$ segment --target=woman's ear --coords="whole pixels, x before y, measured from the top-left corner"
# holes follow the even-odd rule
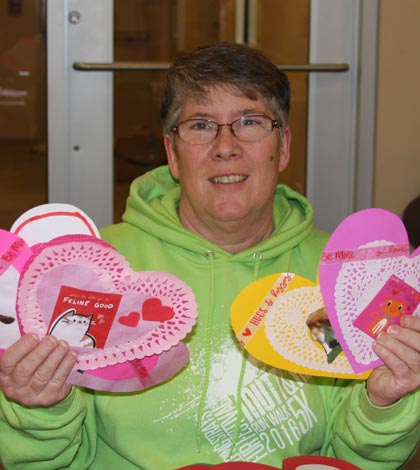
[[[177,180],[179,178],[179,174],[178,161],[175,149],[174,148],[174,143],[170,136],[166,133],[164,136],[164,144],[167,157],[168,165],[173,177]]]
[[[278,166],[279,172],[280,172],[284,171],[288,164],[290,159],[290,150],[291,136],[291,132],[290,127],[286,126],[283,131],[281,146],[280,153],[279,164],[279,168]]]

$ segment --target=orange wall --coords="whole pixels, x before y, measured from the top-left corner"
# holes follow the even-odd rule
[[[374,206],[384,208],[401,215],[405,207],[412,199],[420,194],[420,55],[419,51],[420,37],[419,19],[420,15],[420,2],[416,0],[380,0],[379,36],[377,105],[376,144],[376,160],[374,194]]]

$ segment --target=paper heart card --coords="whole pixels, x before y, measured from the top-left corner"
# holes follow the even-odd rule
[[[304,374],[346,378],[363,378],[363,376],[355,374],[334,333],[325,310],[319,284],[292,273],[281,273],[265,277],[247,286],[236,298],[231,307],[231,325],[240,343],[250,354],[263,362],[275,367]]]
[[[303,455],[294,457],[285,458],[282,463],[282,470],[361,470],[360,468],[350,463],[337,458],[320,456]],[[214,465],[200,464],[191,465],[177,470],[206,470],[204,469],[225,470],[281,470],[280,468],[274,467],[259,463],[243,462],[227,462]]]
[[[17,320],[15,304],[20,272],[31,253],[31,249],[25,241],[15,234],[4,230],[0,230],[0,303],[2,307],[0,314],[0,350],[3,350],[16,341],[20,336],[20,332]]]
[[[379,333],[386,330],[391,324],[398,324],[402,315],[411,315],[420,316],[420,249],[410,254],[408,238],[405,228],[399,217],[392,213],[382,209],[368,209],[354,213],[346,218],[333,233],[322,254],[319,271],[321,291],[328,316],[339,341],[355,372],[360,373],[381,365],[382,362],[373,351],[372,344]]]
[[[0,350],[6,348],[20,337],[20,333],[16,316],[15,302],[20,273],[32,252],[31,246],[39,243],[48,241],[57,236],[73,233],[86,234],[99,237],[99,233],[93,221],[81,210],[71,205],[65,204],[45,204],[31,209],[20,216],[13,224],[10,231],[0,230],[0,300],[2,307],[0,319]]]
[[[141,390],[168,379],[184,367],[189,361],[189,350],[181,340],[191,329],[196,317],[195,301],[190,289],[175,277],[158,272],[147,272],[139,287],[133,288],[133,283],[140,281],[141,274],[131,272],[126,260],[99,238],[99,232],[91,219],[78,208],[65,204],[46,204],[32,209],[21,216],[12,226],[12,232],[0,231],[0,280],[2,304],[7,306],[0,317],[1,351],[17,340],[23,332],[33,331],[40,336],[52,334],[69,342],[79,353],[78,365],[68,378],[70,383],[96,389],[112,391],[128,391]],[[98,266],[105,257],[110,264]],[[148,341],[141,342],[149,332]],[[121,343],[127,346],[122,352]],[[127,335],[123,341],[119,335]],[[118,292],[113,291],[118,283]],[[184,323],[184,315],[189,317]]]
[[[70,234],[33,247],[33,255],[25,265],[20,278],[16,304],[18,317],[25,332],[32,332],[42,336],[49,334],[67,341],[78,353],[77,369],[94,369],[162,353],[177,345],[191,330],[196,321],[196,307],[194,295],[189,287],[176,277],[166,273],[155,271],[133,272],[124,257],[108,244],[94,237]]]
[[[287,458],[283,460],[283,470],[363,470],[358,467],[346,461],[339,459],[331,457],[317,456],[308,455],[306,456],[299,456]]]

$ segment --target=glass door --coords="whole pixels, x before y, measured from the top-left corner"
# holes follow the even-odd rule
[[[158,111],[159,97],[165,70],[179,53],[205,43],[224,40],[242,42],[261,49],[290,76],[293,94],[290,121],[292,132],[292,162],[279,179],[309,197],[314,206],[317,226],[330,231],[355,208],[357,173],[363,167],[357,159],[358,108],[374,98],[374,93],[364,93],[367,99],[359,100],[360,80],[375,67],[375,61],[363,58],[363,31],[376,25],[375,15],[363,16],[369,3],[353,0],[126,0],[118,2],[111,0],[48,0],[48,150],[48,192],[50,201],[71,203],[79,207],[92,217],[99,227],[120,220],[130,182],[143,172],[165,162]],[[373,159],[373,155],[363,155],[363,162]],[[359,69],[362,58],[364,69]]]
[[[210,2],[198,2],[194,0],[127,0],[123,2],[114,2],[114,61],[123,63],[150,62],[171,62],[181,53],[203,44],[220,41],[236,41],[249,44],[263,51],[277,64],[306,64],[309,59],[309,32],[310,0],[262,0],[255,2],[231,0],[214,0]],[[159,116],[159,98],[165,71],[125,71],[114,71],[114,199],[114,221],[120,220],[124,208],[130,182],[137,176],[148,170],[166,162]],[[308,72],[291,72],[289,76],[292,88],[292,101],[290,123],[293,130],[292,149],[293,158],[287,170],[280,177],[280,181],[305,194]]]
[[[0,163],[2,169],[0,173],[0,228],[8,230],[16,218],[28,208],[47,202],[47,180],[46,89],[46,31],[45,2],[41,0],[8,0],[1,2],[0,10]]]

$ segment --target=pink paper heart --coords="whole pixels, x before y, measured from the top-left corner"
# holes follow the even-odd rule
[[[354,322],[384,287],[393,275],[416,290],[420,290],[420,249],[410,255],[407,233],[401,219],[394,214],[382,209],[368,209],[351,214],[335,230],[325,248],[321,259],[319,273],[321,290],[327,313],[336,335],[352,366],[353,370],[357,373],[369,370],[382,364],[372,349],[373,338],[357,327]],[[412,313],[420,316],[420,306]]]
[[[155,271],[133,272],[124,258],[110,245],[95,237],[80,235],[61,237],[34,247],[34,253],[21,275],[16,305],[19,319],[25,332],[33,332],[42,337],[50,331],[71,331],[66,327],[71,323],[72,340],[76,322],[83,331],[83,335],[79,343],[70,342],[78,352],[78,362],[75,368],[85,370],[112,365],[161,353],[175,346],[191,331],[197,316],[195,299],[190,287],[171,274]],[[148,299],[158,299],[161,304],[172,309],[170,322],[162,318],[158,323],[140,319],[135,327],[127,328],[118,320],[138,311],[136,307],[140,306]]]
[[[0,303],[2,307],[2,314],[10,318],[16,319],[16,311],[15,304],[19,279],[19,274],[32,254],[31,245],[47,241],[60,235],[65,235],[69,233],[76,233],[93,235],[99,237],[99,233],[92,220],[82,211],[76,207],[68,204],[44,204],[30,209],[21,215],[13,224],[10,231],[0,230]],[[7,328],[3,327],[0,336],[0,355],[5,347],[6,348],[18,340],[21,334],[18,325],[18,321],[13,321]]]
[[[186,366],[189,360],[189,351],[186,345],[182,341],[179,344],[160,354],[156,355],[148,356],[142,359],[136,359],[122,363],[85,371],[73,370],[70,375],[69,379],[69,383],[95,389],[116,392],[127,392],[143,390],[147,388],[167,380]]]
[[[74,234],[82,234],[95,236],[100,238],[99,232],[90,217],[78,208],[67,204],[45,204],[33,208],[21,215],[12,226],[10,232],[0,231],[0,251],[7,255],[5,259],[12,261],[9,268],[3,264],[3,276],[0,271],[0,282],[4,319],[0,318],[0,328],[2,332],[0,336],[0,347],[7,347],[18,339],[21,335],[16,318],[16,295],[18,287],[19,275],[27,260],[32,254],[31,246],[48,241],[59,236]],[[169,378],[187,364],[189,357],[189,353],[187,348],[182,342],[166,351],[143,358],[89,370],[84,373],[73,371],[68,378],[69,383],[95,389],[111,391],[128,391],[141,390],[149,386],[154,385]],[[17,255],[14,243],[22,239],[26,242],[27,248],[25,256],[11,257],[9,251],[10,247]],[[141,363],[141,369],[148,372],[147,377],[140,379],[131,365],[135,363]],[[1,246],[5,246],[3,252]]]
[[[1,307],[0,316],[0,354],[6,348],[20,338],[20,332],[16,315],[15,302],[18,286],[19,278],[19,274],[28,258],[31,256],[32,252],[30,248],[23,239],[12,233],[0,229],[0,303]]]

